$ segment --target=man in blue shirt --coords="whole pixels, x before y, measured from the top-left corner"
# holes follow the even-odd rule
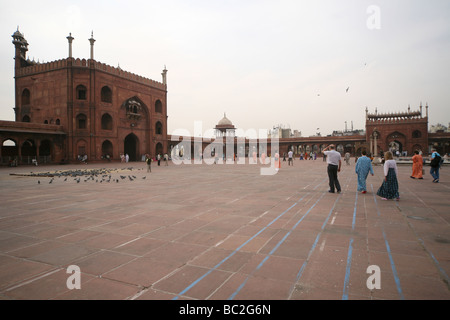
[[[439,183],[439,169],[442,161],[440,161],[439,161],[437,165],[433,165],[431,162],[431,168],[430,173],[434,179],[432,182],[435,183]],[[439,153],[433,147],[432,151],[431,160],[433,163],[433,159],[436,157],[438,157],[442,160],[442,159]]]

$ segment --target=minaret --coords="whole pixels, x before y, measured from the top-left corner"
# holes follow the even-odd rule
[[[167,73],[168,69],[167,71],[166,66],[164,66],[164,69],[162,73],[162,80],[163,84],[167,85]]]
[[[91,37],[92,38],[88,39],[90,43],[90,59],[93,60],[94,60],[94,42],[96,41],[93,37],[93,30],[91,33]]]
[[[71,35],[71,34],[70,32],[68,37],[65,37],[68,39],[69,47],[69,58],[72,58],[72,42],[74,39]]]
[[[26,53],[28,50],[28,44],[23,34],[19,32],[19,27],[18,27],[16,32],[12,35],[13,39],[12,43],[14,44],[15,48],[15,68],[19,68],[22,66],[21,61],[21,59],[26,60]]]

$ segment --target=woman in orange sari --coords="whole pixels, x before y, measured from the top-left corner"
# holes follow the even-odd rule
[[[423,159],[421,155],[420,156],[419,151],[416,150],[414,153],[416,154],[412,157],[413,162],[412,173],[412,174],[411,178],[416,179],[423,179],[423,173],[422,175],[423,165]]]

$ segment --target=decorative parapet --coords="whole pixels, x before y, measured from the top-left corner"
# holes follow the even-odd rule
[[[94,68],[101,71],[114,75],[119,76],[126,79],[144,84],[153,87],[163,90],[167,90],[167,85],[148,78],[143,77],[133,73],[125,71],[120,68],[113,67],[100,62],[94,61]]]
[[[56,61],[45,63],[37,63],[31,66],[24,67],[22,68],[16,69],[15,73],[16,77],[20,77],[45,72],[52,71],[65,68],[67,67],[67,59],[62,59]]]
[[[427,121],[427,117],[423,117],[422,112],[422,106],[420,106],[420,111],[411,111],[409,107],[407,112],[385,113],[378,113],[376,109],[374,113],[369,113],[366,108],[366,122],[371,123],[394,123],[411,122],[411,120],[423,120]],[[428,110],[428,105],[427,108]]]
[[[82,59],[76,58],[78,59],[72,59],[72,67],[83,68],[89,68],[92,62],[94,69],[123,78],[128,80],[133,81],[162,90],[167,90],[167,85],[157,81],[140,76],[130,72],[125,71],[120,68],[113,67],[100,62],[94,60],[90,60]],[[68,58],[46,63],[37,63],[31,66],[16,69],[16,78],[45,72],[53,71],[69,67],[68,61],[72,58]]]

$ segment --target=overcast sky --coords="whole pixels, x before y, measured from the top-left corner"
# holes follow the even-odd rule
[[[364,129],[366,107],[372,112],[404,112],[410,104],[412,110],[418,110],[420,102],[429,104],[429,125],[441,123],[447,126],[450,120],[450,0],[308,0],[195,0],[136,1],[132,0],[51,1],[47,0],[15,2],[0,0],[0,84],[0,120],[14,120],[14,49],[11,36],[18,27],[29,43],[28,57],[47,62],[68,57],[67,37],[70,31],[73,37],[73,57],[89,58],[89,39],[92,31],[96,40],[94,58],[98,61],[159,81],[165,64],[168,70],[168,133],[178,129],[188,129],[193,135],[194,121],[203,121],[202,132],[215,126],[225,113],[236,127],[243,129],[268,129],[280,124],[301,131],[303,136],[315,135],[318,130],[322,135],[331,134],[333,130],[345,130],[345,121],[350,130],[352,120],[354,129]]]

